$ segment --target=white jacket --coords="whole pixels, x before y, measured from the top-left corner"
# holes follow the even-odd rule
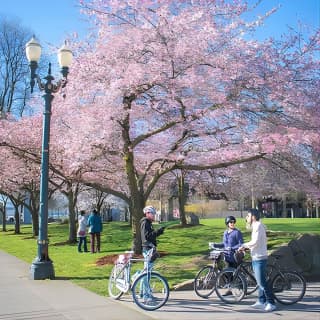
[[[252,260],[263,260],[267,259],[268,255],[267,248],[267,244],[266,227],[259,221],[254,221],[252,224],[252,228],[251,241],[248,242],[243,244],[243,246],[250,249]]]
[[[77,234],[78,232],[78,237],[80,236],[84,237],[86,235],[87,225],[87,217],[83,215],[84,216],[80,215],[78,217],[78,229]],[[81,235],[79,233],[81,231],[85,233]]]

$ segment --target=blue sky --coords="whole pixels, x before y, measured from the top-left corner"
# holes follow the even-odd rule
[[[29,28],[35,33],[42,45],[48,43],[58,47],[63,43],[68,33],[77,32],[81,35],[85,33],[87,26],[82,15],[80,14],[77,0],[55,0],[51,2],[43,0],[2,0],[0,7],[0,20],[2,16],[9,18],[15,18],[19,19],[22,25]],[[278,36],[282,33],[286,32],[287,25],[298,29],[298,20],[314,28],[320,28],[320,0],[263,0],[259,6],[255,13],[259,14],[269,10],[273,7],[280,4],[281,8],[271,17],[267,21],[265,25],[256,35],[260,38],[265,38],[271,35]],[[256,1],[249,0],[250,4]]]
[[[79,13],[78,0],[56,0],[52,1],[38,0],[2,0],[0,6],[0,20],[2,15],[9,19],[11,18],[19,20],[22,26],[28,28],[35,33],[41,44],[47,43],[59,47],[63,44],[65,39],[69,33],[77,32],[82,35],[86,29],[86,25],[84,21],[84,16]]]

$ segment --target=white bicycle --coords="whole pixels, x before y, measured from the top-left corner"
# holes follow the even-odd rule
[[[141,308],[148,311],[156,310],[164,305],[167,301],[169,297],[169,287],[166,279],[162,275],[157,272],[152,271],[149,265],[156,253],[155,247],[148,251],[144,259],[134,258],[133,255],[133,251],[129,251],[119,256],[112,270],[109,278],[108,289],[109,295],[114,299],[120,299],[123,294],[128,292],[131,290],[134,302]],[[137,271],[132,277],[131,275],[132,263],[136,261],[144,261],[144,269],[141,271]]]

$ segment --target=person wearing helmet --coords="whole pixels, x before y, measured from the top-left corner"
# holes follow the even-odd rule
[[[140,227],[142,247],[142,252],[144,257],[146,258],[152,248],[154,248],[153,253],[150,260],[145,262],[144,268],[148,266],[149,270],[152,270],[154,261],[159,255],[156,250],[157,244],[157,237],[164,233],[164,227],[159,228],[158,230],[154,230],[152,223],[155,219],[156,212],[155,208],[151,206],[148,206],[143,209],[144,216],[140,221]],[[151,301],[155,298],[147,291],[143,293],[143,298],[145,302]]]
[[[225,248],[224,257],[225,255],[225,260],[229,267],[237,268],[237,263],[234,258],[234,254],[243,244],[243,236],[241,231],[235,227],[236,222],[236,218],[233,216],[227,216],[225,219],[225,223],[227,227],[228,228],[224,231],[223,238],[223,247]]]
[[[260,212],[256,209],[250,209],[247,214],[246,221],[247,225],[252,229],[251,240],[248,242],[244,243],[240,250],[250,249],[252,260],[252,266],[257,283],[259,287],[258,292],[258,301],[251,306],[256,309],[260,309],[269,312],[275,311],[276,307],[274,303],[274,297],[271,289],[269,284],[266,279],[266,270],[268,254],[267,249],[267,244],[266,227],[261,223],[260,218]]]

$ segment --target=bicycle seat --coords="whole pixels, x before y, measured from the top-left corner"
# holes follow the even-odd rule
[[[282,257],[284,256],[280,254],[275,254],[273,253],[269,256],[275,258],[277,260],[281,258]]]

